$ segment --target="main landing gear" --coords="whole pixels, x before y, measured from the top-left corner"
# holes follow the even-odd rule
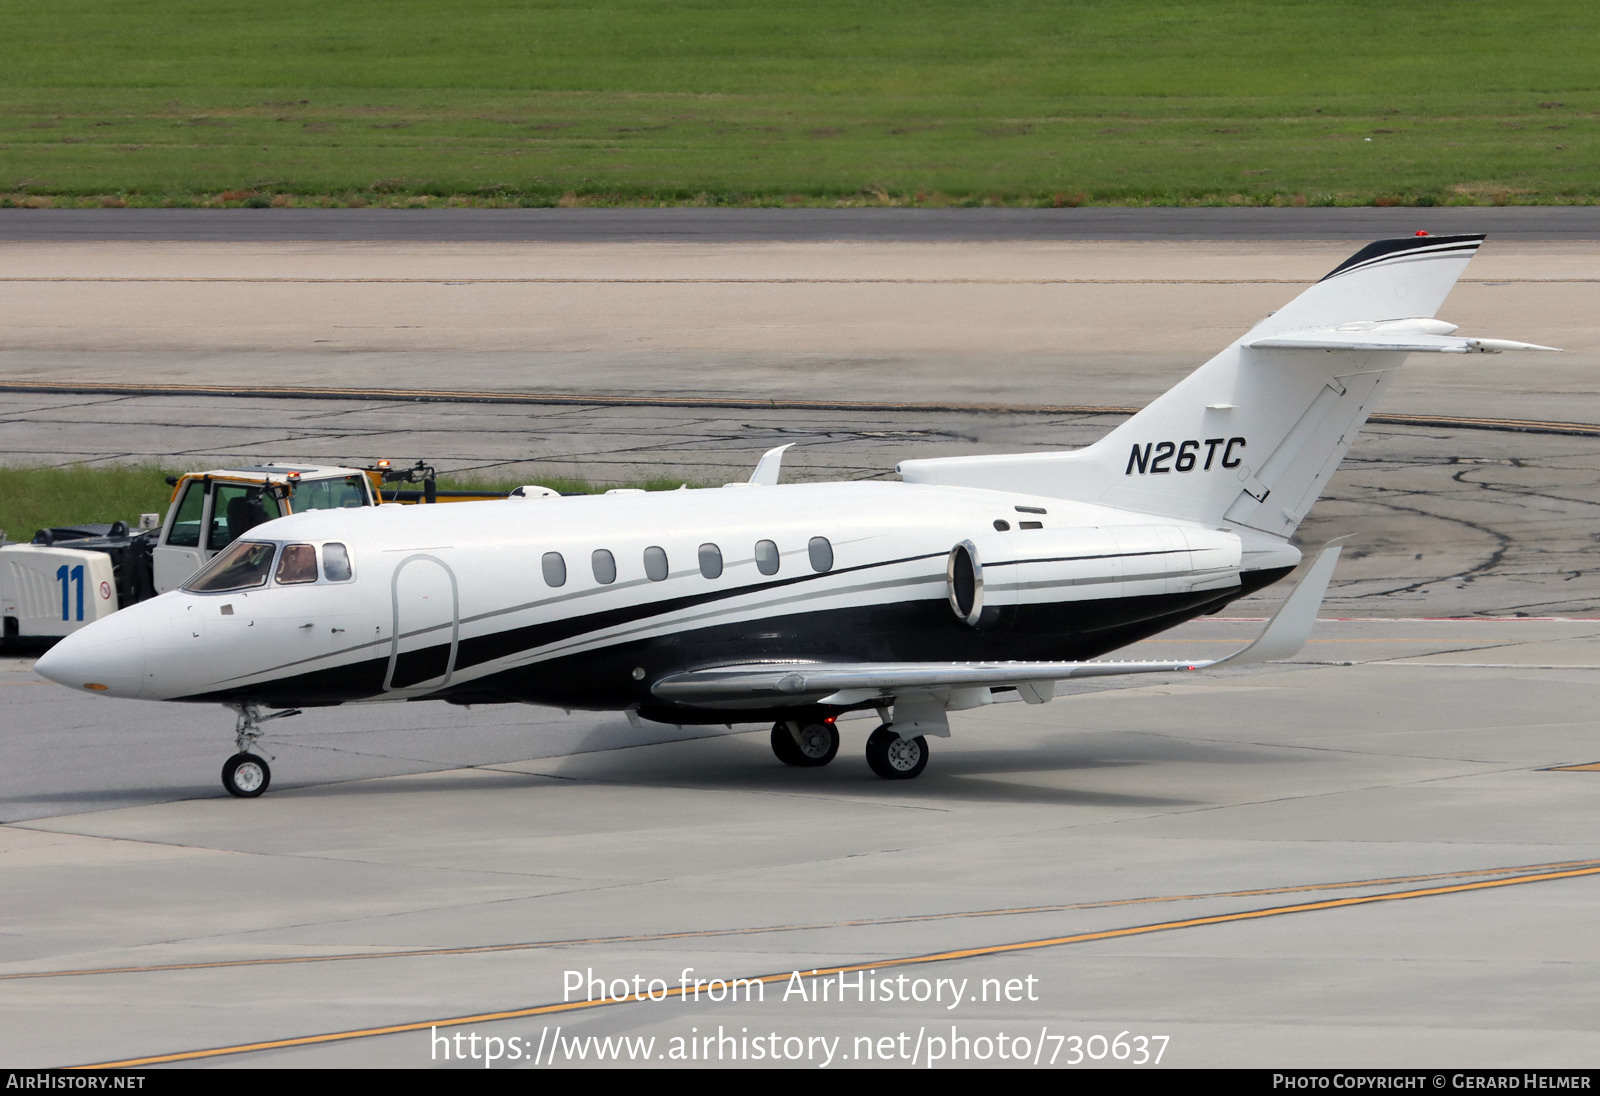
[[[259,724],[272,720],[301,714],[299,709],[290,709],[262,716],[259,706],[252,704],[228,705],[237,712],[236,735],[236,753],[225,762],[221,775],[224,788],[233,796],[243,798],[254,798],[264,793],[270,784],[271,774],[268,762],[253,751],[263,733]]]
[[[771,746],[776,757],[785,764],[796,767],[820,767],[828,764],[837,756],[840,740],[839,733],[832,719],[780,720],[774,724],[771,734]],[[866,745],[866,759],[873,772],[881,778],[893,780],[913,779],[928,765],[929,749],[925,738],[920,735],[904,739],[886,722],[870,735]]]
[[[832,719],[811,720],[779,720],[771,731],[771,746],[776,757],[785,764],[796,767],[818,767],[827,765],[836,757],[840,742],[839,733]]]
[[[928,763],[929,751],[925,738],[920,735],[910,738],[903,738],[888,724],[883,724],[869,736],[866,746],[866,758],[870,768],[880,778],[894,780],[912,779],[919,775]]]

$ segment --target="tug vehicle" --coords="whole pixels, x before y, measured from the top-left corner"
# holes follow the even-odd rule
[[[438,492],[435,470],[421,461],[408,468],[394,468],[386,460],[365,468],[271,462],[167,477],[173,489],[167,516],[143,515],[136,529],[122,521],[40,529],[29,543],[0,544],[0,645],[40,645],[52,642],[120,609],[181,586],[187,579],[249,529],[268,521],[304,511],[361,508],[384,504],[498,497],[484,492]],[[390,487],[400,483],[420,484],[420,488]]]

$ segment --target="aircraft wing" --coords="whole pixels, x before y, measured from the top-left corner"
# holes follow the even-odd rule
[[[927,693],[976,688],[1015,687],[1028,699],[1048,699],[1054,681],[1113,675],[1196,671],[1210,667],[1244,665],[1294,656],[1307,639],[1342,549],[1331,545],[1324,549],[1255,642],[1221,660],[1147,661],[885,663],[753,662],[669,674],[655,682],[651,691],[662,700],[698,707],[800,706],[817,703],[859,704],[908,692]]]

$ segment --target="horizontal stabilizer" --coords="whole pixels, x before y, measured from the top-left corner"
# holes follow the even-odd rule
[[[708,708],[799,707],[820,703],[861,704],[907,692],[930,693],[970,688],[1029,687],[1038,682],[1150,673],[1187,672],[1220,665],[1243,665],[1294,656],[1308,638],[1341,550],[1330,546],[1323,552],[1253,644],[1220,660],[1158,661],[899,663],[750,663],[671,674],[655,682],[651,690],[658,698],[675,703]]]

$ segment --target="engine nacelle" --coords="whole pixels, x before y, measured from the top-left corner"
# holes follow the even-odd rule
[[[947,593],[954,615],[972,626],[995,622],[1006,607],[1067,601],[1226,590],[1240,585],[1241,541],[1235,533],[1172,525],[1132,525],[1020,530],[982,535],[955,545],[947,559]]]

